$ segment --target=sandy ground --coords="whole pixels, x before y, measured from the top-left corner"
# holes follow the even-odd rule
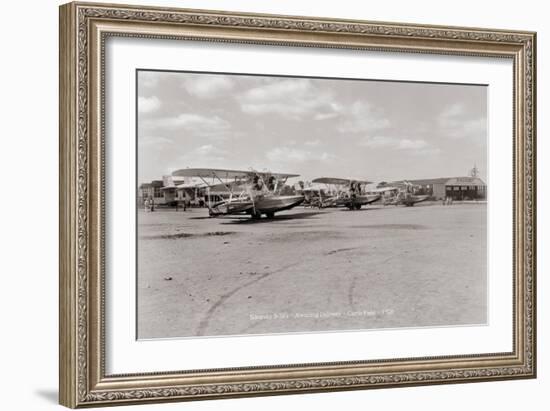
[[[138,212],[138,338],[153,338],[230,335],[406,327],[483,324],[487,319],[486,278],[486,206],[481,204],[443,206],[439,204],[422,204],[414,207],[374,206],[358,211],[339,209],[315,210],[300,207],[278,214],[274,220],[251,221],[249,217],[208,218],[206,208],[185,211],[161,210],[152,213]]]

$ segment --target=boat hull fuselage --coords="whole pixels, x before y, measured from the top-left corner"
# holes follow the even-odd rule
[[[350,209],[357,209],[361,208],[361,206],[365,205],[370,204],[377,201],[381,198],[381,195],[375,194],[370,195],[366,194],[364,195],[359,195],[347,197],[339,198],[334,202],[335,206],[339,206],[346,207]]]
[[[248,199],[235,199],[222,201],[210,207],[210,215],[213,216],[225,215],[244,214],[249,214],[257,216],[263,214],[272,215],[276,212],[290,209],[304,202],[305,198],[301,195],[295,196],[260,195],[259,195],[252,200]]]
[[[214,204],[210,209],[210,215],[213,216],[233,214],[241,214],[250,212],[253,208],[253,202],[248,199],[235,199],[231,200],[227,200]]]
[[[264,196],[259,196],[254,199],[254,208],[257,213],[274,213],[274,212],[287,210],[299,205],[305,201],[304,197],[300,195],[296,196],[296,195],[281,196],[273,195],[268,195]]]

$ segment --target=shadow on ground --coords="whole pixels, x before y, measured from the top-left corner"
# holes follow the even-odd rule
[[[381,206],[370,206],[366,207],[363,207],[358,210],[351,210],[347,208],[343,207],[337,209],[338,211],[343,212],[348,212],[352,213],[363,212],[373,211],[385,209],[387,207]]]
[[[293,220],[306,219],[311,218],[324,213],[322,212],[303,212],[301,213],[276,215],[272,218],[267,218],[263,217],[260,219],[253,219],[249,216],[229,217],[223,217],[219,220],[223,220],[222,224],[252,224],[275,223],[285,221]]]

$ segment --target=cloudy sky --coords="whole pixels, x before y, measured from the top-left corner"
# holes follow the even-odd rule
[[[322,176],[356,178],[378,181],[467,175],[475,162],[482,178],[486,179],[487,121],[487,95],[485,86],[346,80],[150,71],[140,71],[138,75],[138,183],[151,181],[180,168],[192,167],[266,170],[301,174],[300,179],[308,180]]]

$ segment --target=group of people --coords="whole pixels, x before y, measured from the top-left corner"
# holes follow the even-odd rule
[[[183,209],[184,212],[185,210],[186,212],[187,208],[190,208],[191,204],[190,201],[186,198],[182,203]],[[180,202],[178,201],[177,200],[175,204],[176,210],[177,212],[180,207]]]
[[[349,191],[349,195],[351,198],[355,198],[357,195],[361,195],[362,190],[361,185],[361,183],[353,181],[350,184]]]
[[[146,197],[143,202],[144,207],[145,211],[150,212],[155,212],[155,202],[153,197]],[[185,211],[191,207],[191,201],[187,198],[182,201],[176,201],[171,204],[173,206],[175,202],[175,208],[177,212],[181,207]],[[199,200],[198,205],[200,207],[204,207],[205,203],[204,200]]]
[[[443,201],[443,205],[452,205],[453,203],[453,197],[449,196],[447,196]]]
[[[144,205],[145,211],[147,211],[151,212],[155,211],[155,203],[153,197],[146,197],[144,201]]]
[[[276,179],[274,176],[270,176],[265,183],[263,179],[257,174],[255,174],[252,179],[252,189],[256,191],[262,191],[265,189],[264,188],[271,192],[275,190],[276,184]]]

